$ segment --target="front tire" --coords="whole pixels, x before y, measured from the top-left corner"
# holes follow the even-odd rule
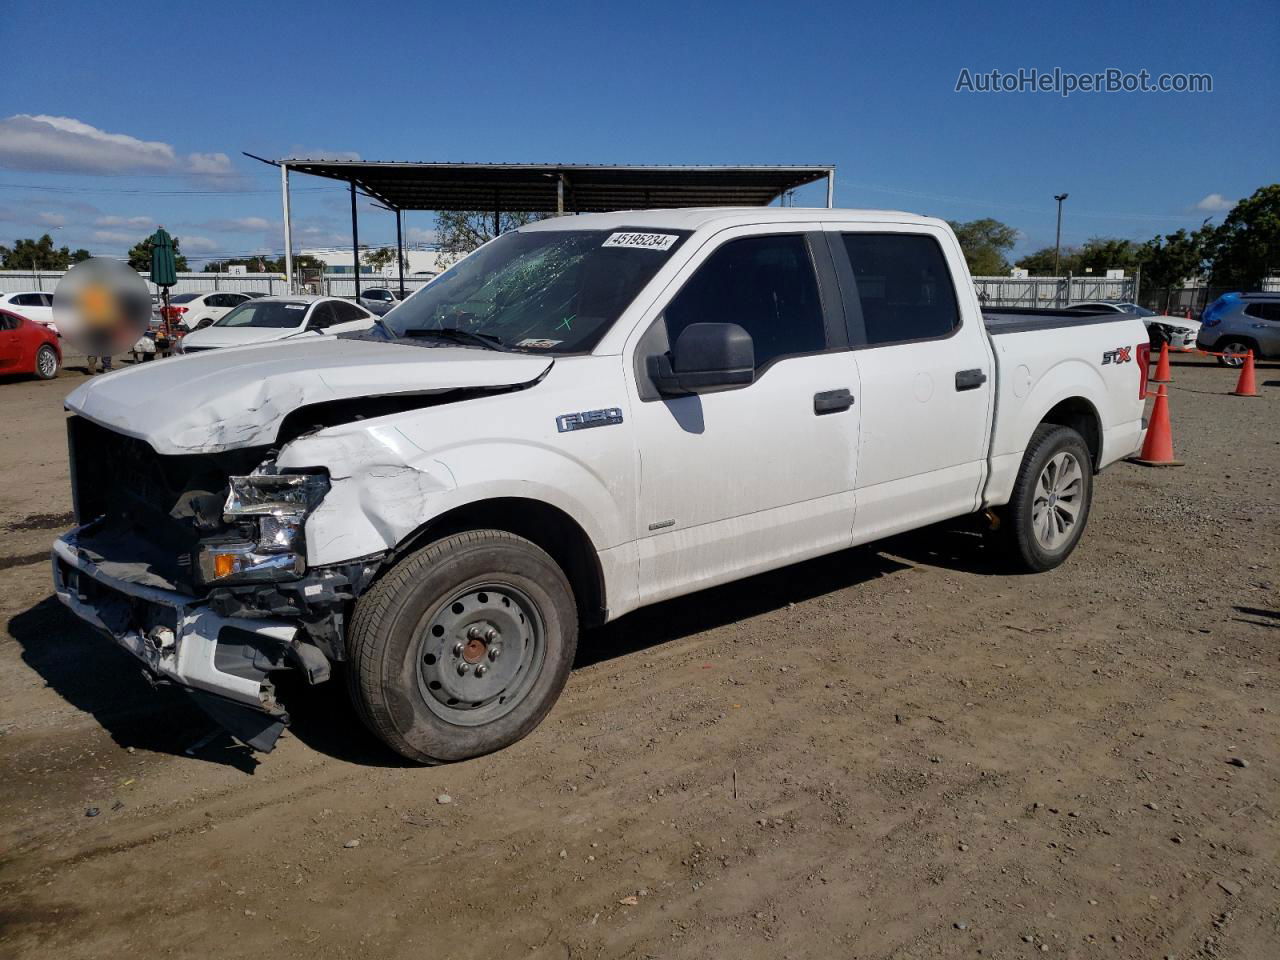
[[[369,729],[402,756],[425,765],[457,761],[503,749],[527,735],[542,721],[562,691],[574,659],[578,631],[577,610],[571,587],[556,561],[532,542],[504,531],[478,530],[447,537],[404,558],[356,603],[348,641],[348,686],[354,705]]]
[[[1093,474],[1091,455],[1081,435],[1073,429],[1053,424],[1041,424],[1033,434],[1020,468],[1006,513],[1006,527],[1013,553],[1023,566],[1034,573],[1046,571],[1061,565],[1075,548],[1086,526],[1091,506]]]
[[[1245,361],[1243,354],[1253,351],[1255,359],[1258,359],[1258,350],[1256,344],[1242,339],[1230,339],[1220,342],[1216,347],[1216,352],[1235,355],[1230,357],[1217,357],[1217,361],[1221,365],[1235,369],[1242,367]]]

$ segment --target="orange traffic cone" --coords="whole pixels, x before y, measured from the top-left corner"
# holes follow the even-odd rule
[[[1172,379],[1169,356],[1168,342],[1166,340],[1161,346],[1157,367],[1154,375],[1150,378],[1149,382],[1159,384],[1170,383]]]
[[[1138,464],[1156,467],[1182,466],[1184,462],[1174,459],[1166,386],[1161,385],[1155,399],[1146,435],[1141,452],[1133,461]]]
[[[1237,385],[1232,395],[1240,397],[1259,397],[1260,395],[1256,387],[1253,350],[1248,350]]]

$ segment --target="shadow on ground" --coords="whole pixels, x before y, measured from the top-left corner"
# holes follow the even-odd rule
[[[585,667],[900,572],[918,564],[985,575],[1015,573],[977,520],[968,518],[885,540],[874,547],[859,547],[654,605],[583,634],[574,667]],[[7,629],[22,649],[23,660],[60,696],[77,708],[92,715],[118,745],[178,756],[187,755],[252,773],[258,762],[257,755],[219,730],[189,697],[173,686],[152,686],[132,656],[80,622],[52,596],[10,619]],[[402,766],[408,764],[367,732],[349,704],[340,668],[326,684],[309,688],[299,675],[277,674],[278,696],[288,709],[292,720],[288,733],[315,750],[343,761],[366,766]]]

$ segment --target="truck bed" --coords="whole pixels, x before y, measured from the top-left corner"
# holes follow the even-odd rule
[[[1128,315],[1111,312],[1092,314],[1083,314],[1049,309],[1006,307],[982,308],[982,314],[987,331],[993,335],[1094,325],[1134,319]]]

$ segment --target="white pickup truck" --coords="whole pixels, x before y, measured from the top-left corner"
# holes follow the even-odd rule
[[[1136,450],[1142,440],[1148,333],[1136,317],[981,311],[957,241],[944,221],[891,212],[754,208],[621,212],[549,219],[493,239],[362,333],[222,350],[134,368],[86,383],[66,399],[77,526],[53,545],[53,577],[58,598],[140,659],[151,674],[183,686],[245,743],[270,750],[287,719],[270,675],[294,668],[315,684],[341,664],[358,714],[392,749],[420,763],[452,761],[503,748],[530,732],[550,710],[567,679],[583,627],[615,619],[641,606],[961,515],[991,510],[1016,559],[1035,571],[1058,566],[1076,546],[1088,518],[1095,473]]]

